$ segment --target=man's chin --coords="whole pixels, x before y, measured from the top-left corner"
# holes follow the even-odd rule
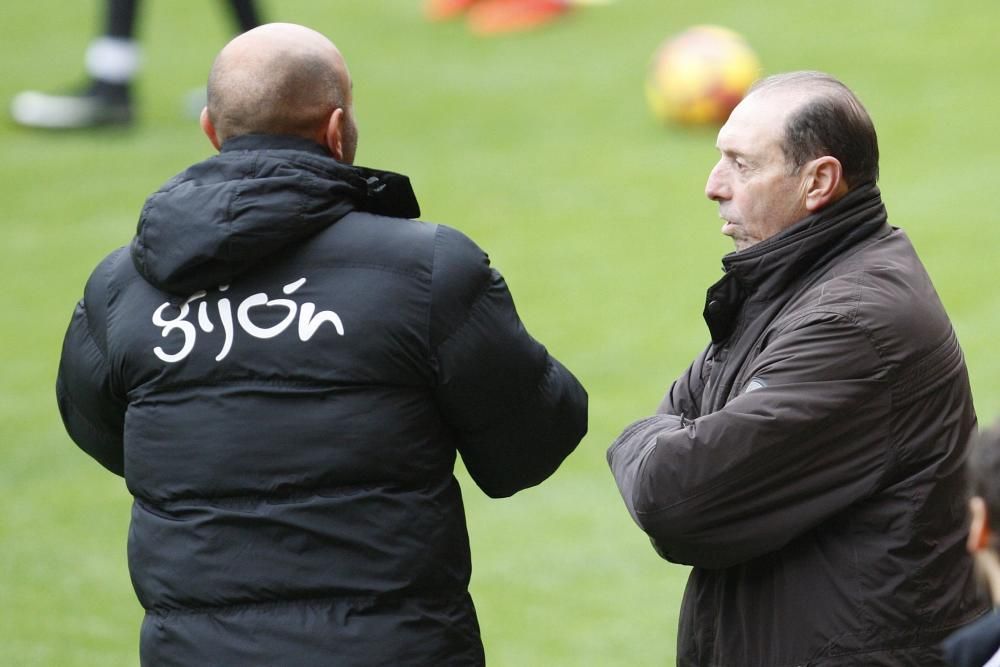
[[[742,249],[746,246],[746,242],[740,237],[738,227],[732,223],[727,221],[723,225],[720,231],[725,236],[729,237],[734,244],[736,250],[738,251]]]
[[[739,252],[747,249],[755,245],[755,242],[749,239],[743,238],[742,237],[730,236],[733,243],[735,252]]]

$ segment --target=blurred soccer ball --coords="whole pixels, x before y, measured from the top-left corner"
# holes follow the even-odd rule
[[[661,121],[692,125],[724,123],[732,110],[740,101],[749,87],[759,76],[761,67],[757,56],[743,37],[734,31],[719,26],[704,25],[693,27],[666,40],[654,54],[646,82],[646,96],[653,114]]]

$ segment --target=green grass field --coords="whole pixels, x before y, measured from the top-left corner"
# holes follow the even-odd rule
[[[264,4],[268,19],[303,23],[325,32],[340,46],[352,69],[361,136],[357,162],[410,174],[426,219],[455,225],[480,242],[507,278],[528,328],[579,376],[591,394],[590,434],[550,482],[504,501],[489,501],[463,476],[474,555],[473,588],[491,666],[645,666],[673,664],[677,611],[687,570],[660,561],[626,514],[604,460],[604,449],[627,423],[652,411],[669,384],[708,339],[700,314],[705,288],[717,278],[730,242],[720,235],[716,207],[701,194],[714,159],[714,131],[671,131],[651,121],[641,88],[648,58],[662,38],[694,23],[717,23],[739,30],[755,45],[767,72],[820,68],[840,77],[857,91],[874,118],[881,138],[883,191],[892,222],[908,230],[937,285],[965,348],[982,423],[1000,415],[1000,290],[994,288],[1000,231],[996,202],[1000,135],[998,79],[1000,4],[980,2],[771,2],[766,12],[742,0],[689,3],[636,0],[582,10],[544,31],[484,40],[469,35],[462,24],[424,23],[418,0],[273,0]],[[138,91],[139,123],[131,130],[57,134],[26,131],[0,120],[0,168],[2,305],[0,314],[0,665],[66,667],[136,665],[140,614],[124,561],[130,498],[123,483],[78,451],[62,430],[52,394],[62,334],[90,269],[110,250],[129,241],[144,197],[173,174],[212,151],[181,107],[185,92],[202,84],[212,59],[231,32],[220,3],[191,0],[148,1],[141,23],[146,65]],[[5,2],[0,19],[1,101],[26,88],[56,89],[82,79],[82,53],[98,22],[97,2]]]

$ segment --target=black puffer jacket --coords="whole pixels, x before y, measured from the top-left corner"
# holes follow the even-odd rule
[[[419,213],[405,177],[340,165],[309,141],[248,135],[227,142],[220,155],[186,170],[147,200],[131,250],[115,251],[94,270],[67,332],[57,385],[60,410],[72,439],[110,470],[123,475],[134,500],[128,550],[131,576],[146,614],[141,633],[141,662],[148,665],[478,665],[484,661],[478,626],[469,594],[470,553],[460,491],[452,472],[457,451],[477,484],[490,496],[506,496],[545,480],[580,441],[586,430],[586,394],[574,377],[523,329],[503,280],[477,246],[453,228],[405,219]]]
[[[966,443],[976,423],[965,363],[954,332],[930,280],[904,232],[889,227],[878,189],[872,185],[854,190],[837,203],[768,240],[725,258],[726,276],[710,289],[705,312],[713,342],[670,389],[657,415],[631,425],[609,449],[609,461],[630,513],[666,559],[693,566],[681,610],[677,664],[687,667],[929,666],[942,664],[938,643],[951,631],[986,611],[988,604],[977,593],[965,544],[966,529],[963,478]]]

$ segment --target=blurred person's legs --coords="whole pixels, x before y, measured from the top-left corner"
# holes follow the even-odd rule
[[[255,0],[228,0],[227,4],[232,12],[240,33],[250,30],[262,24]],[[185,113],[188,117],[198,119],[202,110],[207,104],[207,94],[203,86],[187,92],[183,104]]]
[[[75,91],[64,94],[50,94],[34,91],[26,91],[16,96],[12,102],[11,113],[15,121],[26,126],[45,128],[79,128],[110,124],[127,124],[132,120],[131,83],[140,68],[141,49],[134,37],[138,0],[109,0],[105,3],[104,32],[89,43],[85,56],[85,67],[89,80]]]
[[[234,13],[234,17],[240,29],[240,32],[245,32],[258,26],[262,23],[254,0],[229,0],[230,7]]]
[[[11,106],[12,118],[19,124],[31,127],[55,129],[67,129],[129,124],[133,119],[132,84],[141,67],[141,50],[135,36],[139,0],[107,0],[104,5],[104,32],[89,43],[85,57],[85,67],[88,81],[74,91],[63,94],[51,94],[35,91],[25,91],[15,97]],[[254,0],[227,0],[241,33],[260,24],[258,12]]]

